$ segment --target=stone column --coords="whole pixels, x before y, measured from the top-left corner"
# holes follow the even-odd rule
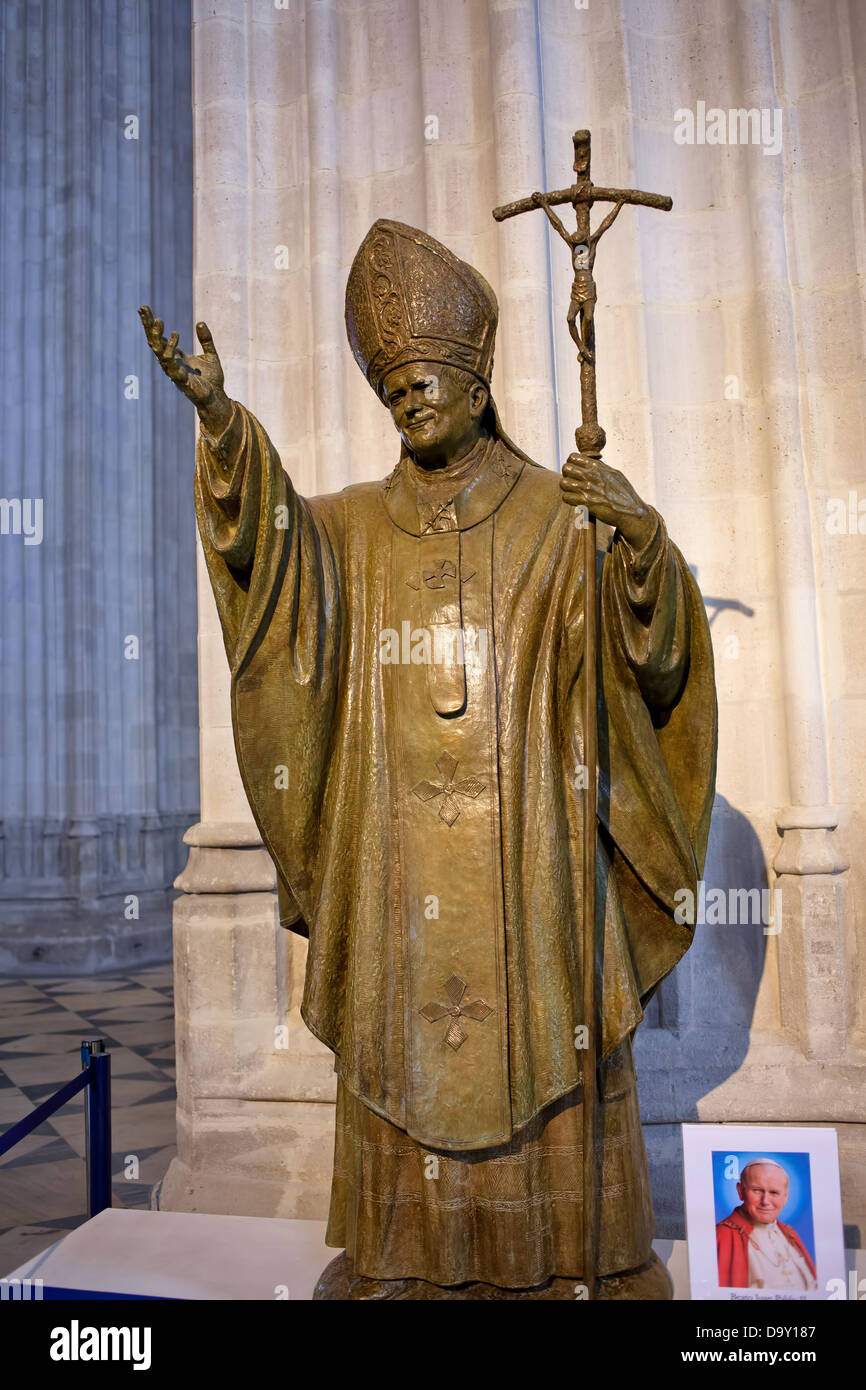
[[[180,838],[197,805],[193,528],[189,457],[193,429],[187,406],[159,380],[135,311],[146,300],[186,330],[191,318],[192,223],[189,12],[174,0],[48,0],[39,6],[13,0],[2,6],[1,233],[3,246],[0,399],[4,459],[0,513],[2,720],[0,727],[0,973],[89,971],[166,958],[170,951],[170,885],[181,861]],[[41,534],[26,535],[36,505],[41,511]]]
[[[308,1032],[299,1015],[307,945],[278,924],[274,869],[252,819],[237,767],[232,734],[228,662],[201,549],[198,545],[198,620],[201,821],[185,833],[190,859],[174,885],[183,892],[173,908],[178,1098],[178,1152],[153,1199],[163,1209],[309,1218],[326,1216],[333,1155],[333,1101],[336,1089],[332,1055]],[[285,382],[287,352],[300,345],[282,346],[286,326],[264,309],[265,300],[284,308],[284,280],[275,264],[275,247],[288,236],[275,215],[273,182],[285,168],[285,146],[277,131],[292,123],[291,110],[273,111],[279,97],[269,23],[279,52],[280,13],[257,25],[243,6],[225,7],[221,16],[202,4],[194,32],[198,134],[196,191],[202,234],[196,248],[196,316],[207,319],[227,370],[227,390],[263,416],[295,477],[293,454],[281,439],[282,398],[274,387]],[[330,134],[326,115],[313,121],[314,145],[322,166],[317,193],[324,219]],[[339,281],[325,240],[320,271],[312,276],[313,291],[333,311],[333,281]],[[245,355],[259,310],[268,317],[256,350],[272,360],[254,366]],[[254,121],[260,144],[250,146],[255,172],[249,166],[245,130]],[[251,245],[245,233],[249,214],[257,227]],[[230,88],[219,81],[228,64],[233,74]],[[263,294],[260,279],[269,275],[274,289]],[[327,6],[318,21],[327,39]]]

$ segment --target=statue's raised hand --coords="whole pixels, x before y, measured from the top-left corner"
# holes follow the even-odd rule
[[[223,388],[224,377],[221,363],[206,323],[200,321],[196,326],[196,333],[202,348],[201,356],[188,356],[178,348],[179,336],[175,331],[166,341],[163,320],[155,319],[149,306],[145,305],[138,310],[148,342],[164,372],[196,406],[206,430],[215,435],[221,432],[231,415],[231,404]]]

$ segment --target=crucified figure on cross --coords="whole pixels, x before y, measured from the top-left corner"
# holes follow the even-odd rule
[[[611,226],[624,204],[624,200],[618,202],[606,216],[593,234],[585,242],[583,229],[579,226],[573,233],[569,233],[550,204],[550,196],[535,191],[530,197],[534,205],[543,209],[553,227],[570,248],[574,273],[567,319],[570,334],[577,348],[580,360],[594,366],[594,312],[597,296],[593,272],[597,243],[606,230]]]
[[[596,291],[593,269],[598,242],[626,204],[671,211],[673,201],[666,196],[629,189],[616,189],[593,184],[590,176],[591,140],[589,130],[578,130],[573,135],[575,183],[570,187],[546,193],[537,192],[495,209],[492,216],[500,222],[533,209],[543,208],[552,225],[569,247],[575,271],[567,319],[571,336],[579,352],[582,422],[575,434],[579,452],[573,459],[600,459],[606,437],[597,417],[594,330]],[[569,234],[553,207],[570,202],[575,211],[576,231]],[[615,204],[595,231],[591,233],[590,216],[592,205],[599,202]],[[563,469],[564,478],[569,478],[570,460]]]

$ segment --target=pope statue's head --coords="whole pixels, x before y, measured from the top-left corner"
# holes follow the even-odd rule
[[[353,262],[346,289],[346,326],[351,349],[367,379],[390,410],[406,450],[424,468],[438,468],[466,456],[481,435],[500,432],[489,389],[498,312],[496,297],[483,276],[426,233],[398,222],[379,220],[371,227]]]

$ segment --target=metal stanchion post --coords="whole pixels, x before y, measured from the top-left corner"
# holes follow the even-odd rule
[[[88,1207],[88,1216],[92,1217],[102,1210],[112,1205],[111,1164],[110,1057],[105,1050],[104,1039],[93,1039],[81,1043],[82,1066],[89,1069],[91,1079],[85,1090],[85,1125]]]

